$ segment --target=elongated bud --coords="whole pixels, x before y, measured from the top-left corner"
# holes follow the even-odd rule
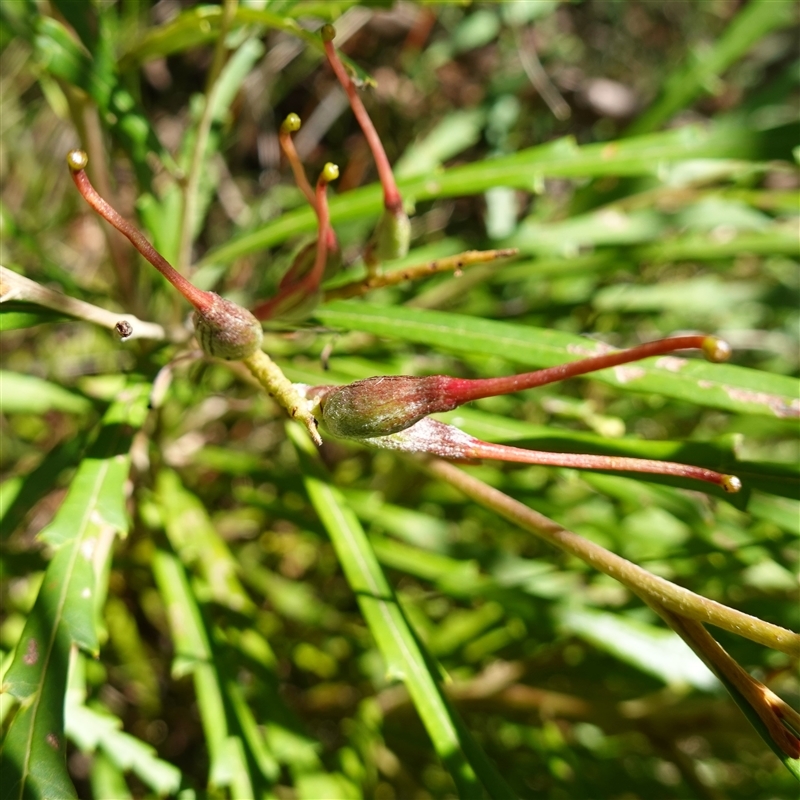
[[[365,439],[389,435],[405,429],[430,414],[451,410],[459,404],[446,396],[446,388],[450,379],[445,376],[416,377],[406,376],[381,376],[358,381],[342,387],[322,387],[311,391],[311,395],[319,399],[322,421],[331,434],[340,438]]]
[[[379,263],[405,257],[409,251],[411,236],[411,225],[410,220],[401,205],[398,209],[385,208],[365,251],[364,258],[368,266],[373,266]]]
[[[133,245],[195,308],[193,319],[198,341],[204,352],[208,355],[230,360],[245,359],[261,348],[263,334],[259,322],[250,312],[223,298],[214,293],[198,289],[172,267],[135,226],[126,220],[106,201],[99,195],[91,184],[85,171],[88,161],[87,154],[79,149],[68,152],[67,160],[75,185],[89,205],[99,214],[130,240]]]

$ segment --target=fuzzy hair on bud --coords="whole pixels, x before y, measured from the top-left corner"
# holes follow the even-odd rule
[[[254,315],[245,309],[230,301],[224,299],[213,293],[209,293],[213,298],[211,303],[204,309],[197,309],[193,315],[193,322],[197,339],[205,354],[226,360],[240,360],[248,358],[261,348],[263,337],[261,325]]]
[[[365,439],[389,435],[405,429],[432,413],[451,410],[458,405],[448,398],[445,391],[449,379],[443,376],[432,376],[423,378],[406,376],[382,376],[358,381],[342,387],[326,388],[314,392],[320,403],[323,424],[331,434],[340,438]]]

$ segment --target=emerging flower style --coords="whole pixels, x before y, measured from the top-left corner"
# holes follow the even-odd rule
[[[429,414],[450,411],[469,401],[531,388],[649,357],[687,349],[700,349],[713,362],[726,361],[731,350],[725,341],[711,336],[691,335],[667,338],[624,350],[591,357],[555,367],[517,375],[485,379],[465,379],[439,375],[425,377],[389,376],[366,379],[341,387],[320,386],[308,389],[308,396],[319,401],[323,425],[334,436],[359,440],[376,447],[433,454],[452,459],[490,459],[586,469],[597,469],[671,475],[713,483],[730,492],[740,491],[741,484],[738,478],[703,468],[675,463],[623,457],[541,452],[488,443],[469,436],[455,427],[428,419]]]
[[[408,253],[411,233],[410,221],[404,209],[402,198],[396,184],[392,169],[380,138],[353,83],[333,44],[336,32],[332,25],[326,24],[320,30],[327,58],[337,78],[347,94],[353,112],[363,132],[374,158],[384,195],[384,211],[364,252],[364,258],[369,270],[374,270],[379,263],[403,257]]]
[[[243,360],[260,350],[263,338],[262,326],[250,312],[212,292],[200,290],[174,269],[140,232],[97,193],[85,172],[88,161],[87,154],[79,149],[68,152],[67,161],[74,182],[80,193],[91,207],[131,241],[134,246],[182,295],[195,309],[193,319],[198,343],[207,355],[228,360]]]

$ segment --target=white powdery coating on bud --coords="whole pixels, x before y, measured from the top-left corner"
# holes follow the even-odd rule
[[[363,443],[374,447],[414,453],[425,453],[451,459],[459,459],[472,458],[471,450],[476,440],[462,431],[454,427],[429,418],[423,418],[408,428],[390,435],[363,439]]]

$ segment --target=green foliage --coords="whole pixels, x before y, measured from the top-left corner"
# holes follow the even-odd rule
[[[328,160],[341,165],[331,216],[347,267],[324,287],[309,319],[292,329],[276,321],[265,336],[265,349],[291,380],[319,386],[374,376],[435,373],[481,378],[558,365],[602,349],[597,340],[620,348],[677,331],[706,330],[728,339],[734,348],[732,364],[663,357],[514,395],[477,401],[444,417],[475,437],[529,448],[681,461],[739,475],[745,490],[739,496],[680,479],[484,464],[463,467],[568,529],[693,592],[779,626],[798,629],[799,389],[795,5],[789,2],[655,4],[409,4],[275,0],[189,6],[166,20],[160,3],[0,2],[0,243],[3,265],[85,305],[44,307],[0,284],[3,798],[788,797],[799,762],[782,750],[737,683],[704,664],[631,589],[554,548],[420,469],[420,462],[328,438],[321,449],[234,365],[199,358],[183,323],[188,309],[127,244],[109,236],[75,192],[62,157],[76,144],[88,150],[92,181],[185,275],[250,309],[276,286],[317,221],[276,156],[277,127],[290,111],[304,116],[296,141],[311,176]],[[383,268],[401,270],[474,248],[518,247],[519,257],[374,290],[367,299],[325,300],[325,290],[368,279],[359,254],[383,210],[380,188],[350,110],[343,111],[315,29],[330,20],[345,39],[346,61],[366,85],[363,91],[413,216],[409,255]],[[796,708],[796,658],[713,627],[708,630],[756,678]],[[87,303],[164,326],[166,338],[120,341],[86,314]],[[603,105],[595,92],[598,77],[633,95],[635,109]],[[541,98],[560,92],[573,113],[561,120]]]

